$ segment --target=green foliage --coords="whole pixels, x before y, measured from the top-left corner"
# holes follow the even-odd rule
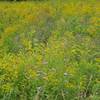
[[[87,0],[83,1],[79,0],[71,0],[61,2],[60,0],[48,2],[19,2],[21,3],[0,2],[0,100],[99,100],[100,98],[100,48],[99,43],[100,45],[99,18],[99,11],[100,7],[98,2],[93,0],[91,1]]]

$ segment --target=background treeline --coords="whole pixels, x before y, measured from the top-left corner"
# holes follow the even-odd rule
[[[0,0],[1,1],[49,1],[47,0]]]

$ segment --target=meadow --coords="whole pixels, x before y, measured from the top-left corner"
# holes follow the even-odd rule
[[[50,0],[46,1],[41,1],[35,2],[37,1],[19,2],[0,2],[0,100],[100,100],[100,1],[98,0]]]

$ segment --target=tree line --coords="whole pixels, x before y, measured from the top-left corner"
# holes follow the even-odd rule
[[[49,1],[47,0],[0,0],[1,1]]]

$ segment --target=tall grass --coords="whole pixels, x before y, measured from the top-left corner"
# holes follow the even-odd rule
[[[0,2],[0,100],[100,100],[100,58],[100,32],[99,27],[100,21],[99,17],[100,3],[94,0],[84,0],[86,1],[78,0],[74,0],[66,1],[54,0],[56,1],[32,2],[11,2],[13,3],[7,2]]]

